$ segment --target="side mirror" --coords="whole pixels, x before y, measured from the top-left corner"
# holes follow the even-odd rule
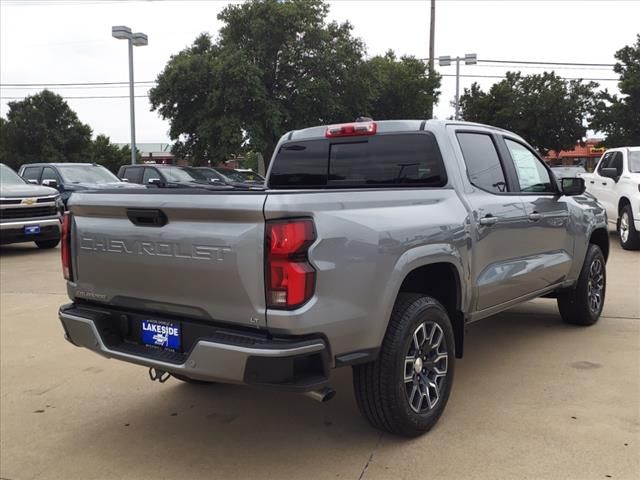
[[[609,178],[616,179],[620,176],[617,169],[615,168],[604,168],[599,171],[600,175]]]
[[[584,179],[579,177],[565,177],[560,180],[561,184],[561,190],[563,195],[570,196],[581,195],[585,192],[586,188]]]
[[[219,183],[220,181],[220,179],[216,178],[211,178],[208,180],[212,183]]]
[[[121,178],[120,180],[123,182],[128,183],[129,181],[129,179],[127,178]]]
[[[148,179],[148,184],[150,185],[159,186],[157,187],[162,186],[162,182],[160,178],[152,178]]]
[[[58,188],[58,184],[56,180],[54,179],[46,179],[48,180],[43,180],[42,185],[52,188]]]

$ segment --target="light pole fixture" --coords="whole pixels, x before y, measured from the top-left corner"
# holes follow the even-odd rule
[[[122,40],[128,40],[129,70],[130,121],[131,125],[131,163],[136,164],[136,150],[135,127],[134,82],[133,51],[133,46],[144,46],[148,45],[148,38],[146,34],[140,32],[132,33],[131,28],[124,26],[112,26],[112,36],[117,39]]]
[[[463,57],[456,57],[452,59],[450,56],[441,56],[438,58],[439,66],[450,66],[452,61],[456,61],[456,82],[455,105],[455,119],[458,120],[460,107],[459,96],[460,63],[462,60],[467,65],[477,64],[477,54],[473,53],[474,54],[467,54]]]

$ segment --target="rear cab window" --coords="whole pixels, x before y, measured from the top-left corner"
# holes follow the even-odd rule
[[[490,193],[499,194],[504,193],[508,191],[508,187],[505,174],[498,153],[496,146],[490,134],[478,132],[458,132],[457,136],[467,170],[469,181],[475,186]]]
[[[445,169],[435,137],[429,132],[414,132],[373,135],[374,136],[307,140],[287,142],[281,146],[275,158],[269,178],[269,187],[274,189],[291,188],[366,188],[387,187],[391,188],[420,187],[440,187],[445,185],[447,181]]]

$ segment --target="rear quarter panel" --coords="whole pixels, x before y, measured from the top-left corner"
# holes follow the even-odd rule
[[[309,258],[317,272],[315,294],[309,302],[295,311],[268,310],[267,325],[272,332],[304,334],[322,332],[331,339],[332,355],[379,347],[381,343],[396,296],[404,278],[413,269],[426,264],[444,261],[454,264],[463,283],[467,277],[467,214],[454,189],[449,187],[439,189],[307,191],[270,193],[265,204],[265,216],[267,220],[285,217],[313,217],[318,238],[309,250]]]

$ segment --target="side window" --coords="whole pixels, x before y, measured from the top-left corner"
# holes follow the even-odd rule
[[[614,152],[612,157],[609,163],[609,168],[615,168],[617,171],[617,176],[621,176],[623,172],[623,156],[621,152]]]
[[[607,168],[608,168],[609,165],[611,161],[613,155],[612,152],[607,152],[609,153],[605,153],[598,167],[598,173],[601,173],[602,169]]]
[[[60,180],[56,172],[50,167],[44,167],[41,179],[41,183],[45,181],[46,180],[54,180],[60,184]]]
[[[31,183],[35,182],[37,183],[39,179],[41,168],[42,167],[25,167],[25,168],[22,175],[23,178]]]
[[[122,177],[126,179],[131,183],[141,183],[142,175],[142,169],[136,167],[130,168],[125,168]]]
[[[499,194],[507,191],[507,185],[501,163],[494,143],[490,135],[482,133],[458,133],[457,136],[463,155],[469,178],[472,184],[480,188],[489,192]]]
[[[159,173],[155,168],[151,168],[147,167],[144,171],[142,182],[144,185],[148,185],[150,179],[160,179],[161,177]]]
[[[549,172],[535,154],[525,146],[512,140],[505,138],[505,142],[513,159],[521,192],[555,193],[555,189],[552,182]]]

